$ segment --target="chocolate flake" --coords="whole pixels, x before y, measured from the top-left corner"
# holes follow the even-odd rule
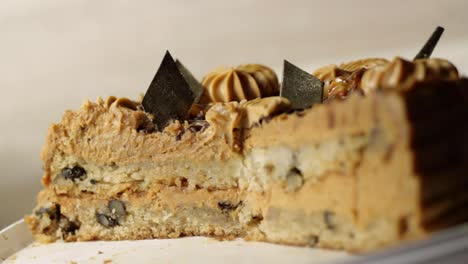
[[[312,75],[302,70],[296,66],[285,60],[284,63],[283,76],[283,80],[281,89],[280,96],[287,98],[291,103],[293,109],[303,109],[308,108],[312,106],[317,103],[322,103],[323,93],[323,87],[324,83],[319,79]]]
[[[176,63],[178,68],[180,72],[183,76],[188,84],[194,96],[194,103],[198,103],[204,91],[204,87],[203,86],[192,74],[178,59],[176,59]]]
[[[419,52],[415,57],[414,60],[421,59],[426,59],[430,57],[440,38],[444,31],[443,27],[438,26],[433,33]]]
[[[156,74],[149,87],[143,99],[142,104],[145,111],[154,115],[154,122],[160,132],[173,120],[183,120],[186,116],[194,102],[194,95],[189,84],[180,71],[176,63],[168,51],[167,51]]]

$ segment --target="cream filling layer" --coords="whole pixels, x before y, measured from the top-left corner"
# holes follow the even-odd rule
[[[296,149],[284,145],[280,145],[263,148],[255,148],[244,156],[240,155],[224,161],[202,162],[193,162],[182,160],[161,163],[153,162],[138,163],[122,166],[115,165],[100,166],[70,155],[56,155],[51,164],[53,185],[59,193],[66,193],[72,191],[86,191],[104,194],[111,196],[132,186],[142,190],[155,183],[161,183],[173,186],[187,187],[190,191],[197,188],[212,189],[219,189],[238,188],[249,191],[262,192],[279,183],[283,185],[286,191],[292,192],[298,189],[307,181],[315,182],[326,175],[332,173],[344,175],[350,175],[355,166],[360,162],[363,149],[370,144],[384,147],[390,144],[390,139],[386,138],[382,130],[375,129],[367,133],[356,135],[350,135],[337,139],[329,140],[314,144],[309,144]],[[64,178],[61,174],[61,170],[79,165],[85,169],[86,175],[84,179],[75,181]]]

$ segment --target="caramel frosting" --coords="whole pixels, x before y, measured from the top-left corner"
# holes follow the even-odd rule
[[[161,132],[155,132],[153,121],[155,117],[143,111],[140,104],[126,98],[119,98],[112,96],[106,99],[98,98],[96,102],[85,101],[80,109],[76,111],[67,111],[60,122],[51,126],[48,133],[47,142],[42,152],[42,158],[49,169],[54,157],[57,153],[76,156],[86,160],[90,160],[101,167],[113,162],[120,165],[131,164],[140,160],[148,160],[154,162],[165,162],[181,159],[188,155],[201,162],[217,160],[225,160],[237,156],[240,149],[240,129],[251,126],[262,119],[281,112],[288,108],[289,103],[287,99],[279,97],[264,98],[246,102],[213,103],[206,111],[204,118],[195,120],[187,120],[183,122],[174,121]],[[46,171],[45,183],[49,181],[52,174],[51,171]]]
[[[124,97],[118,98],[114,96],[110,96],[106,99],[105,103],[100,96],[97,100],[97,102],[104,105],[108,108],[110,108],[114,105],[116,107],[121,107],[129,109],[134,111],[141,110],[142,110],[141,105],[138,103],[129,99]]]
[[[83,159],[92,161],[98,165],[103,166],[112,162],[121,165],[137,162],[135,158],[150,160],[154,162],[163,162],[180,158],[186,155],[190,155],[201,161],[217,159],[225,159],[236,155],[234,151],[237,145],[234,127],[238,122],[240,112],[235,105],[226,105],[219,103],[219,107],[212,107],[207,111],[205,128],[193,127],[201,125],[188,121],[182,122],[174,121],[161,132],[154,132],[153,116],[141,110],[138,103],[125,98],[110,97],[106,100],[98,98],[96,102],[85,101],[79,110],[66,112],[60,122],[51,126],[48,133],[47,142],[41,154],[47,168],[49,167],[55,154],[59,152],[68,155],[74,155]],[[186,151],[187,146],[191,146],[190,151]],[[49,171],[45,173],[50,176]]]
[[[289,100],[283,97],[276,96],[260,99],[262,98],[258,98],[250,101],[242,101],[240,104],[240,108],[244,110],[243,113],[242,126],[245,128],[249,128],[258,123],[265,118],[271,117],[278,114],[283,113],[291,109],[291,104]]]
[[[457,69],[447,60],[434,58],[411,61],[407,61],[397,56],[390,62],[384,59],[378,58],[365,59],[337,65],[331,65],[320,68],[313,72],[313,75],[320,79],[324,82],[324,99],[344,99],[351,93],[356,91],[362,94],[367,94],[372,91],[379,89],[394,89],[405,90],[409,89],[417,82],[440,80],[455,80],[459,78]]]
[[[355,71],[359,70],[363,68],[365,69],[369,69],[380,66],[384,66],[388,64],[388,60],[383,58],[366,58],[368,59],[363,59],[340,64],[338,67],[343,70],[348,71]]]
[[[208,130],[210,137],[207,139],[215,141],[216,138],[221,138],[223,142],[227,143],[234,151],[240,150],[240,146],[238,143],[239,138],[237,134],[235,133],[235,129],[239,127],[241,117],[237,102],[229,102],[231,103],[219,104],[214,104],[207,112],[205,117],[207,122],[211,125]]]
[[[364,73],[361,80],[361,89],[366,93],[379,88],[382,89],[389,89],[408,90],[417,82],[441,80],[455,80],[459,79],[458,71],[452,63],[444,59],[435,58],[425,59],[421,59],[414,61],[408,61],[398,57],[384,67],[376,67]]]
[[[206,75],[203,79],[202,83],[205,89],[204,95],[201,99],[201,103],[240,101],[279,95],[279,83],[276,75],[273,70],[265,66],[258,64],[248,64],[235,67],[222,67]]]
[[[353,72],[362,69],[367,69],[379,66],[385,65],[389,62],[385,59],[379,58],[370,58],[366,59],[352,61],[347,63],[343,63],[337,66],[333,64],[322,67],[314,71],[312,74],[313,75],[318,78],[324,82],[324,87],[325,91],[327,91],[332,82],[338,78],[343,76],[348,75]]]

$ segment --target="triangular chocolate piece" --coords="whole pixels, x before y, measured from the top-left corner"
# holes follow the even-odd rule
[[[425,59],[430,57],[440,38],[444,31],[443,27],[438,26],[431,36],[420,51],[415,57],[414,60],[421,59]]]
[[[154,115],[154,120],[157,130],[161,131],[173,120],[184,120],[194,101],[194,96],[187,81],[179,70],[176,63],[168,51],[167,51],[156,74],[149,87],[142,101],[143,108],[148,112]]]
[[[323,82],[319,79],[312,75],[302,70],[296,66],[285,60],[284,63],[283,76],[283,80],[280,93],[280,96],[287,98],[291,103],[293,109],[303,109],[308,108],[317,103],[322,103],[323,91]]]
[[[194,103],[197,104],[202,95],[204,91],[204,87],[203,86],[191,73],[178,59],[176,59],[176,63],[179,70],[184,77],[190,87],[191,90],[194,96]]]

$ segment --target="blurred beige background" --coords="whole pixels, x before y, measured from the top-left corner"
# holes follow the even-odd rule
[[[41,166],[39,154],[49,124],[59,120],[64,110],[78,108],[84,98],[113,95],[135,98],[145,92],[167,48],[199,77],[218,66],[254,62],[270,65],[280,73],[283,59],[287,59],[308,71],[324,64],[337,63],[352,59],[380,56],[391,58],[396,55],[412,58],[438,24],[445,26],[446,31],[433,56],[447,57],[466,73],[468,69],[468,0],[442,1],[403,1],[399,0],[385,1],[200,1],[156,1],[78,0],[72,1],[50,0],[33,1],[3,0],[0,4],[0,84],[2,100],[0,107],[1,128],[0,133],[0,228],[20,218],[31,210],[36,194],[40,190]]]

